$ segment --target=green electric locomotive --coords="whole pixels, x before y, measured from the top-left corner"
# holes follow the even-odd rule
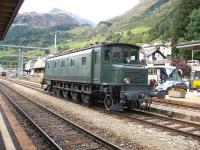
[[[82,101],[91,105],[95,105],[97,102],[104,103],[106,110],[117,110],[121,111],[125,108],[131,109],[145,107],[149,106],[151,93],[151,88],[148,84],[148,73],[144,66],[140,64],[139,59],[139,47],[134,45],[129,44],[115,43],[111,43],[109,44],[102,44],[87,48],[81,49],[77,51],[71,52],[58,56],[51,57],[46,60],[45,73],[45,81],[47,85],[47,90],[55,93],[60,96],[71,98],[75,101]]]

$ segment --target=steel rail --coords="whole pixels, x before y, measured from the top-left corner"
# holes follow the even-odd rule
[[[119,115],[135,120],[139,122],[145,123],[145,124],[154,126],[168,131],[177,133],[184,136],[189,136],[197,140],[200,140],[200,135],[191,133],[186,131],[180,130],[172,127],[166,126],[168,125],[163,125],[155,122],[151,122],[151,120],[148,120],[142,119],[142,117],[153,117],[151,116],[156,117],[152,119],[163,119],[165,121],[171,121],[172,123],[175,122],[173,123],[178,123],[182,125],[187,125],[191,127],[195,127],[200,130],[200,124],[186,121],[178,119],[172,118],[168,118],[168,117],[157,114],[152,113],[140,110],[133,110],[133,112],[135,112],[139,114],[142,114],[141,118],[136,117],[134,117],[135,113],[131,115],[132,114],[128,114],[116,113]],[[142,116],[142,115],[146,115],[144,116]],[[183,128],[184,130],[184,127]]]

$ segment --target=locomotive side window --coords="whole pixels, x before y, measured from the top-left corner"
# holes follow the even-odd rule
[[[86,57],[82,57],[82,64],[80,65],[85,66],[86,66],[87,62],[87,58]]]
[[[113,59],[120,59],[121,55],[120,57],[121,53],[121,49],[118,47],[114,47],[113,50]]]
[[[74,59],[70,59],[70,66],[74,66],[75,62]]]
[[[62,62],[61,67],[65,67],[65,61],[63,59]]]
[[[104,61],[110,61],[110,50],[106,49],[105,52]]]

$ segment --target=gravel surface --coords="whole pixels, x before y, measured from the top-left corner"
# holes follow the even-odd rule
[[[78,104],[72,103],[68,101],[64,100],[27,88],[13,83],[9,84],[5,81],[0,80],[0,81],[5,82],[10,86],[14,88],[37,101],[44,103],[47,106],[58,111],[62,115],[78,123],[82,126],[88,129],[105,137],[109,137],[109,139],[118,143],[122,146],[127,146],[131,149],[151,149],[153,150],[158,149],[167,150],[171,149],[178,150],[200,149],[200,142],[187,137],[181,136],[175,134],[141,124],[134,122],[127,122],[125,118],[124,120],[119,119],[114,115],[110,115],[105,113],[99,112],[85,106]]]

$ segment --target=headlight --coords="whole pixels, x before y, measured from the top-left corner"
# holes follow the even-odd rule
[[[126,84],[130,84],[130,79],[128,78],[124,78],[125,85]]]

